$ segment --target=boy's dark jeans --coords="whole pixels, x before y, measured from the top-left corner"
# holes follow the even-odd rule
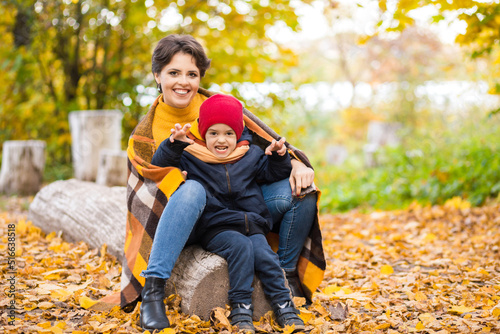
[[[258,234],[247,236],[235,231],[225,231],[216,235],[208,244],[206,249],[221,256],[227,260],[228,264],[229,279],[230,283],[229,300],[231,304],[242,303],[251,304],[251,298],[253,290],[252,285],[254,273],[258,275],[263,285],[265,294],[270,298],[272,303],[282,303],[291,299],[290,292],[286,287],[284,273],[280,267],[278,256],[270,247],[264,235]]]

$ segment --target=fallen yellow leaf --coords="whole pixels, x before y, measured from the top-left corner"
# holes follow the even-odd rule
[[[55,305],[53,303],[49,302],[42,302],[37,305],[38,307],[39,308],[44,310],[55,307]]]
[[[336,285],[330,285],[328,286],[322,291],[326,294],[332,294],[336,292],[341,290],[341,287],[340,287]]]
[[[82,296],[81,298],[80,296],[79,302],[80,306],[85,309],[88,309],[96,303],[98,301],[95,301],[88,297],[84,296]]]
[[[381,273],[383,275],[389,275],[393,273],[394,273],[394,271],[392,267],[393,266],[387,265],[383,265],[381,268],[380,274]]]
[[[471,307],[467,307],[463,305],[459,306],[454,306],[448,309],[448,313],[452,313],[461,314],[475,311],[476,309]]]
[[[419,330],[424,330],[425,328],[425,327],[421,321],[419,321],[416,326],[416,329]]]
[[[416,291],[414,298],[418,301],[422,301],[427,300],[427,297],[423,292],[419,291],[417,293]]]

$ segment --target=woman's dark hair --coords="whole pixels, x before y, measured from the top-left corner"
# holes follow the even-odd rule
[[[197,66],[200,72],[200,76],[203,77],[206,71],[210,66],[211,61],[207,56],[201,44],[194,39],[191,35],[182,35],[172,34],[160,40],[154,50],[152,57],[152,72],[159,74],[165,65],[170,63],[174,55],[180,52],[191,55],[194,59]]]

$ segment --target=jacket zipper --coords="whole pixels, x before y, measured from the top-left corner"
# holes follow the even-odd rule
[[[226,165],[224,165],[226,173],[226,176],[228,188],[229,193],[231,193],[231,186],[229,174],[228,170]],[[247,214],[245,212],[244,216],[245,226],[246,234],[248,234],[250,232],[249,227]]]
[[[226,175],[228,188],[229,193],[231,193],[231,187],[229,173],[226,165],[224,165],[226,171]]]
[[[245,221],[245,225],[246,233],[247,235],[250,231],[249,230],[248,218],[246,212],[244,215]]]

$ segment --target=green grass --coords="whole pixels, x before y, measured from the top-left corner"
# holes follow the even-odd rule
[[[401,147],[384,149],[379,155],[381,164],[373,168],[365,168],[361,153],[353,154],[343,166],[322,166],[316,169],[316,178],[322,193],[321,207],[323,212],[341,212],[356,208],[383,209],[392,209],[403,208],[416,201],[422,204],[442,204],[448,199],[458,196],[468,200],[474,206],[483,205],[488,199],[497,198],[500,192],[500,130],[495,122],[483,121],[466,127],[407,138]]]

